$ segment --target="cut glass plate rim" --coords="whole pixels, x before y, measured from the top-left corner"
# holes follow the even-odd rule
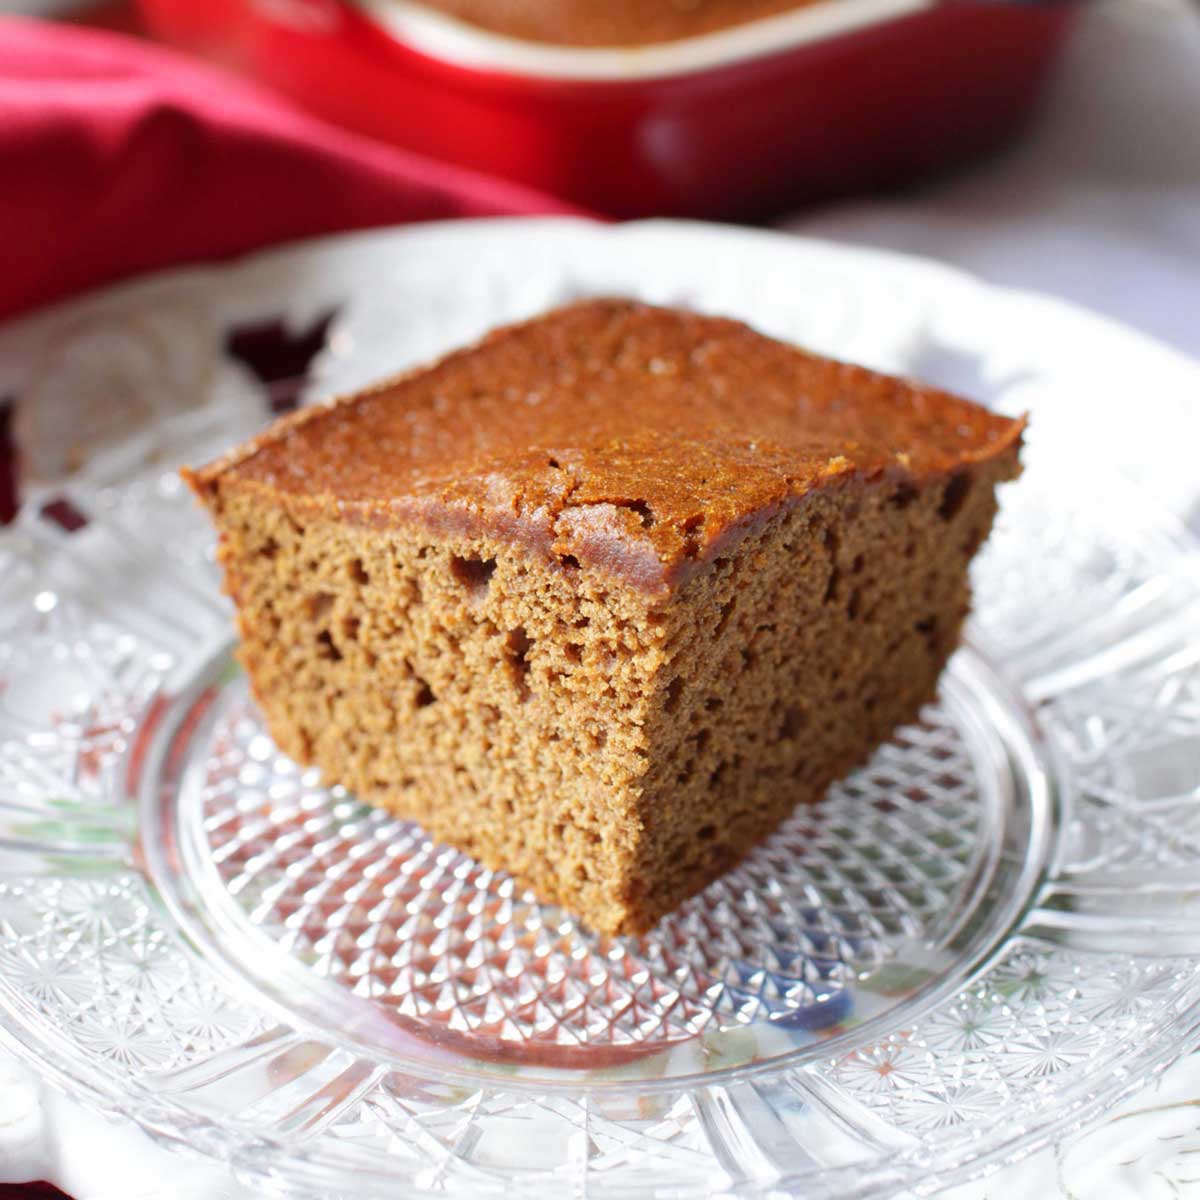
[[[520,219],[445,223],[340,236],[265,252],[228,265],[166,272],[63,305],[0,329],[0,395],[7,388],[5,350],[40,335],[39,328],[111,300],[135,302],[165,285],[228,278],[231,290],[239,272],[265,272],[300,263],[311,253],[336,253],[340,247],[385,248],[475,239],[485,243],[508,235],[567,240],[576,235],[667,247],[655,269],[668,274],[680,255],[701,253],[705,243],[792,255],[800,266],[820,261],[854,279],[876,274],[895,282],[901,296],[937,305],[956,304],[1012,319],[992,340],[1024,336],[1031,341],[1029,357],[1073,374],[1069,357],[1102,345],[1104,358],[1134,376],[1170,384],[1155,393],[1159,432],[1173,420],[1165,412],[1174,404],[1175,418],[1195,424],[1194,396],[1200,393],[1200,370],[1182,356],[1112,322],[1046,297],[988,286],[952,268],[890,252],[844,247],[780,235],[675,222],[649,222],[606,230],[571,220]],[[202,1118],[194,1110],[129,1076],[119,1080],[85,1063],[59,1035],[31,1025],[9,1004],[0,1005],[0,1035],[9,1047],[46,1074],[104,1110],[129,1116],[164,1142],[220,1157],[234,1156],[247,1177],[291,1180],[319,1191],[329,1180],[311,1175],[336,1164],[345,1147],[316,1144],[299,1148]],[[989,1163],[1023,1156],[1136,1090],[1186,1050],[1200,1031],[1200,998],[1177,1008],[1158,1030],[1160,1036],[1103,1085],[1081,1083],[1061,1098],[1061,1115],[976,1151],[965,1149],[923,1165],[945,1184],[980,1173]],[[1136,428],[1102,428],[1080,432],[1084,447],[1108,444],[1114,473],[1129,476],[1157,519],[1157,531],[1180,550],[1179,567],[1197,578],[1194,484],[1143,455],[1138,463]],[[848,1179],[847,1195],[872,1195],[912,1184],[914,1176],[890,1182],[866,1169]],[[723,1069],[722,1078],[774,1073],[787,1064],[773,1061]],[[767,1183],[736,1186],[737,1193],[749,1195],[788,1187],[787,1178]],[[396,1177],[382,1168],[371,1184],[396,1186]],[[665,1086],[680,1088],[696,1080],[678,1075]],[[1118,450],[1118,438],[1127,432],[1133,445]],[[700,1077],[706,1085],[718,1077],[715,1071]]]

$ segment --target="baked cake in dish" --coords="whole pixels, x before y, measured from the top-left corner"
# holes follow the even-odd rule
[[[323,779],[408,819],[608,933],[639,933],[727,869],[804,802],[814,801],[932,698],[969,606],[968,564],[993,524],[996,484],[1016,477],[1023,425],[944,392],[809,354],[727,320],[616,300],[588,300],[503,330],[426,368],[281,420],[255,441],[187,477],[217,523],[227,590],[236,604],[241,658],[276,744],[301,763],[319,765]]]
[[[637,46],[671,42],[715,32],[805,6],[814,0],[423,0],[424,5],[494,33],[534,42],[578,47]]]

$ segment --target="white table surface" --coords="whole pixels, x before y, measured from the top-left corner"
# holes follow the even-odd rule
[[[842,204],[784,221],[781,227],[804,234],[922,254],[945,260],[993,282],[1044,291],[1101,311],[1200,358],[1200,9],[1181,0],[1117,0],[1089,9],[1029,137],[1001,158],[900,196]],[[1200,1049],[1099,1124],[984,1181],[942,1195],[950,1200],[1200,1200]],[[137,1130],[85,1112],[13,1064],[0,1061],[0,1182],[46,1177],[82,1200],[254,1200],[216,1165],[187,1162],[151,1145]]]

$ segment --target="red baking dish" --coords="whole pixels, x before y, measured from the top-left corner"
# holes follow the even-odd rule
[[[1064,3],[1019,4],[981,0],[823,0],[768,18],[687,40],[633,48],[580,48],[545,45],[492,34],[406,0],[141,0],[147,20],[159,36],[246,70],[332,120],[397,144],[522,182],[614,216],[674,215],[749,219],[829,196],[893,185],[974,156],[1011,137],[1031,110],[1072,21],[1074,6]]]

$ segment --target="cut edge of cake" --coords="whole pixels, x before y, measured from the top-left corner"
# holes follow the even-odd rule
[[[664,586],[649,588],[600,562],[515,541],[488,523],[422,523],[422,505],[372,522],[329,496],[313,498],[236,478],[235,466],[332,410],[396,390],[393,380],[292,417],[205,469],[183,473],[218,522],[227,589],[238,608],[240,656],[274,739],[285,752],[368,801],[420,822],[430,835],[514,875],[542,900],[560,903],[602,933],[641,933],[740,859],[804,801],[814,801],[932,698],[969,606],[968,563],[991,529],[997,483],[1016,477],[1023,421],[1008,422],[1001,438],[953,470],[919,478],[894,468],[864,480],[850,466],[725,530]],[[400,378],[408,386],[464,355],[475,355],[553,315],[495,332],[479,344]]]

